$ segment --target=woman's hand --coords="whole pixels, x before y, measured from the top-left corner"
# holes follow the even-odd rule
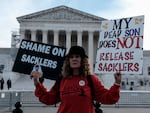
[[[42,77],[42,73],[37,71],[32,71],[30,75],[31,75],[31,78],[40,79],[38,78]]]
[[[115,83],[114,84],[118,86],[120,86],[121,82],[121,73],[120,72],[116,72],[114,75]]]
[[[42,77],[42,73],[37,71],[32,71],[30,75],[31,79],[33,78],[34,80],[34,84],[35,86],[40,83],[39,80],[40,77]]]

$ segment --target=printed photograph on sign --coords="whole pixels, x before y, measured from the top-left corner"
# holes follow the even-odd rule
[[[119,19],[115,20],[102,21],[101,28],[100,36],[99,40],[98,45],[96,60],[94,72],[98,74],[101,73],[112,73],[120,71],[121,72],[125,74],[140,74],[142,73],[143,61],[143,42],[144,16],[135,16],[137,17],[132,17]]]

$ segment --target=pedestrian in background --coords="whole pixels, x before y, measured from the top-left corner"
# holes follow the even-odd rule
[[[0,89],[3,90],[4,88],[4,80],[5,79],[1,78],[0,83]]]
[[[12,84],[11,81],[10,77],[7,81],[7,85],[8,91],[11,87]]]
[[[22,105],[22,103],[18,101],[18,102],[15,103],[15,109],[13,109],[12,113],[23,113],[23,110],[21,109]]]

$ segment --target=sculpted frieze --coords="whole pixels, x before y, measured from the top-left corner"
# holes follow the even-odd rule
[[[97,20],[93,17],[90,17],[82,13],[79,13],[71,11],[65,9],[61,9],[61,10],[47,12],[43,12],[43,13],[31,16],[28,18],[28,17],[25,19],[36,20],[47,20],[51,21],[52,20],[56,20],[60,21],[61,20],[66,21],[64,20],[69,21],[83,21],[81,22],[86,21],[93,21]]]

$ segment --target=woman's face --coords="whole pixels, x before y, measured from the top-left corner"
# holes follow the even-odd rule
[[[69,59],[70,67],[75,69],[76,68],[80,68],[81,64],[81,59],[80,55],[70,55]]]

